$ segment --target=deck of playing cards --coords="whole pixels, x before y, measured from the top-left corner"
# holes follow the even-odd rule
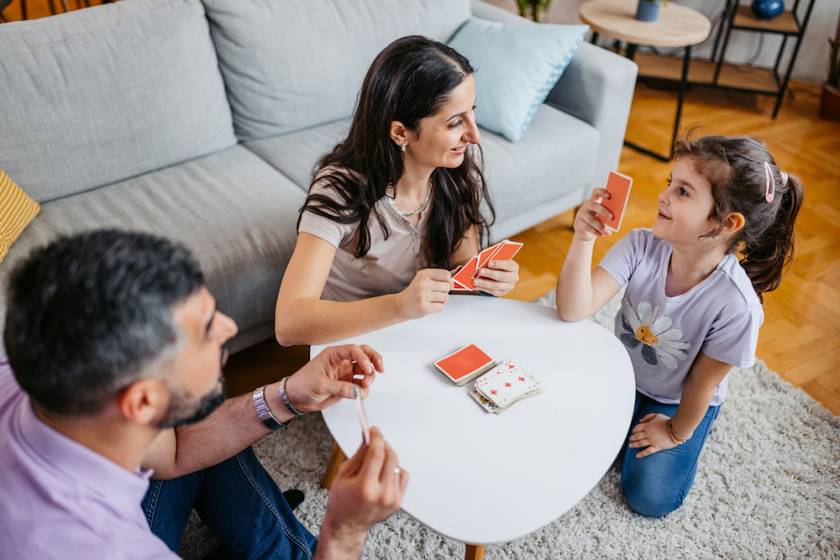
[[[457,292],[469,292],[477,290],[474,284],[474,280],[478,278],[481,270],[484,267],[492,260],[512,260],[524,244],[508,240],[505,240],[483,250],[454,272],[452,278],[454,286],[452,291]]]
[[[470,395],[486,412],[500,414],[508,409],[514,404],[520,401],[534,396],[540,393],[539,383],[535,377],[520,366],[510,361],[498,365],[480,377],[471,388]]]
[[[496,365],[494,360],[475,345],[471,344],[439,360],[434,363],[435,367],[439,370],[458,386],[464,385],[479,375],[480,375]]]

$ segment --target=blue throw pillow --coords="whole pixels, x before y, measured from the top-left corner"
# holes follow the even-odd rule
[[[498,22],[471,17],[458,31],[448,45],[467,57],[475,70],[477,103],[476,120],[480,126],[504,136],[512,142],[518,141],[527,130],[536,112],[567,66],[588,29],[586,25],[565,25],[525,23],[517,25],[508,25]]]

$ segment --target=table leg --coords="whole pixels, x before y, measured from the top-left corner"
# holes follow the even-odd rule
[[[635,150],[665,162],[669,161],[673,158],[674,150],[674,146],[679,130],[686,87],[687,85],[691,55],[691,46],[686,46],[683,62],[681,78],[679,83],[678,92],[676,113],[672,132],[670,148],[667,155],[660,154],[638,144],[625,140],[624,144],[629,147]]]
[[[465,560],[483,560],[484,556],[484,545],[475,545],[467,544],[465,552]]]
[[[322,481],[322,487],[329,490],[331,487],[333,481],[337,475],[340,467],[346,460],[347,458],[337,444],[338,443],[333,442],[324,477]]]

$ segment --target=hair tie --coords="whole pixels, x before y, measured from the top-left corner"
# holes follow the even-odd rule
[[[769,163],[765,160],[764,164],[766,180],[765,191],[765,199],[768,203],[772,203],[774,199],[775,193],[775,182],[771,168]]]

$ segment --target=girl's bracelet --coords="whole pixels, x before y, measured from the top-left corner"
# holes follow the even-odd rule
[[[669,419],[666,423],[666,429],[669,436],[672,442],[676,445],[680,445],[684,443],[691,438],[693,434],[688,435],[687,437],[683,437],[676,433],[673,427],[672,421]]]

